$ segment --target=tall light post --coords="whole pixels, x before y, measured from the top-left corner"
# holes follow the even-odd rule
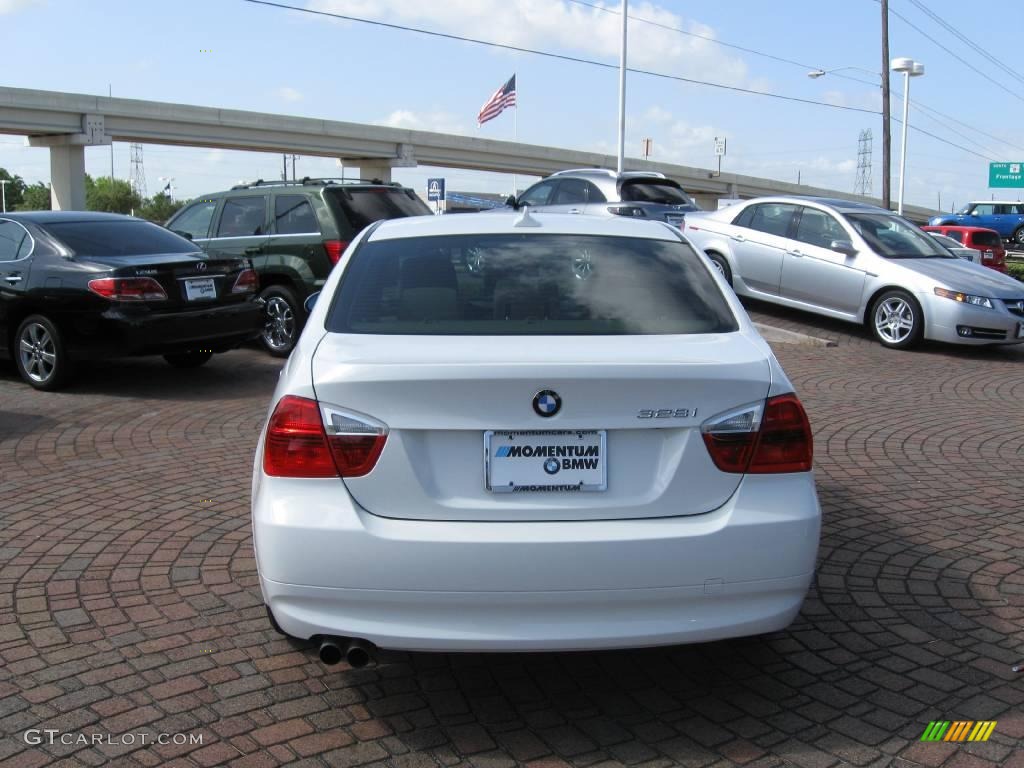
[[[2,212],[6,214],[6,185],[11,182],[6,179],[0,179],[0,197],[2,197]]]
[[[924,75],[925,71],[924,65],[909,58],[902,57],[893,59],[891,63],[891,70],[897,72],[902,72],[904,76],[904,83],[903,116],[901,146],[901,158],[898,197],[898,204],[897,213],[902,216],[904,208],[905,172],[906,163],[910,92],[910,78]]]
[[[621,9],[621,38],[619,84],[618,123],[617,171],[620,175],[624,169],[625,121],[626,81],[627,53],[627,42],[628,0],[622,0]]]

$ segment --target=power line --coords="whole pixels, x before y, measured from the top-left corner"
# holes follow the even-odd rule
[[[397,30],[412,32],[445,39],[472,43],[522,53],[526,53],[566,61],[600,67],[607,69],[618,70],[618,65],[601,61],[489,41],[463,36],[336,13],[288,5],[267,0],[242,0],[248,3],[339,19]],[[734,86],[648,70],[627,68],[627,72],[697,85],[702,85],[723,90],[836,109],[871,114],[879,114],[872,110],[851,106],[834,104],[815,100]]]
[[[590,59],[489,41],[458,35],[320,10],[289,5],[268,0],[242,0],[247,3],[360,23],[390,29],[416,33],[434,37],[535,55],[608,69],[617,70],[619,65]],[[878,116],[882,112],[858,107],[836,104],[707,81],[643,69],[628,68],[628,72],[669,80],[710,87],[750,95],[755,95],[774,99]],[[962,151],[990,161],[989,157],[938,136],[911,124],[909,128]]]
[[[1018,73],[1003,62],[991,54],[981,46],[973,41],[930,9],[919,0],[907,0],[934,21],[957,38],[969,48],[1018,81],[1024,84],[1024,76]]]
[[[1024,97],[1002,84],[994,80],[988,75],[944,45],[897,11],[890,9],[890,13],[898,18],[913,29],[960,62],[976,73],[980,75],[993,85],[1024,102]],[[874,0],[875,3],[881,0]]]

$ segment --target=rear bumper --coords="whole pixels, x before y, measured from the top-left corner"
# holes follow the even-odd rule
[[[812,578],[820,531],[820,512],[811,474],[747,477],[724,507],[703,515],[672,518],[534,523],[432,522],[379,518],[354,505],[340,481],[275,479],[257,475],[253,506],[254,539],[263,596],[283,630],[295,636],[335,635],[365,638],[384,648],[439,651],[530,651],[635,647],[705,641],[776,631],[788,625],[798,612]]]
[[[128,356],[169,353],[198,349],[210,349],[216,352],[226,351],[258,336],[265,322],[263,304],[255,299],[228,305],[210,306],[187,311],[163,312],[135,311],[114,306],[100,314],[71,323],[70,342],[75,353],[93,357]]]

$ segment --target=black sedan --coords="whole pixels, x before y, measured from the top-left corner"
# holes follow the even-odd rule
[[[171,364],[182,368],[203,365],[214,353],[226,351],[258,336],[265,320],[261,301],[256,298],[259,282],[250,262],[242,258],[209,259],[193,243],[157,225],[128,216],[90,212],[43,212],[0,214],[0,357],[13,357],[23,380],[39,390],[55,390],[68,381],[75,360],[160,354]]]

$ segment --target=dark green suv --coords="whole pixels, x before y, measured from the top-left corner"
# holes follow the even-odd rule
[[[378,220],[431,214],[430,210],[411,189],[395,184],[364,181],[306,178],[299,181],[258,182],[235,186],[231,190],[201,196],[173,216],[165,226],[192,240],[212,258],[249,257],[259,276],[262,297],[266,304],[267,322],[261,338],[266,349],[275,356],[286,357],[294,346],[305,320],[304,301],[308,295],[319,290],[350,241],[365,227]]]

